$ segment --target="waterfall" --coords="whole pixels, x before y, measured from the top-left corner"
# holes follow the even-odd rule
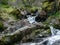
[[[53,28],[53,26],[50,26],[51,31],[52,35],[52,36],[48,38],[48,42],[47,45],[51,45],[58,44],[59,45],[60,39],[60,30]]]
[[[55,36],[54,32],[54,30],[53,26],[50,26],[51,32],[53,37],[54,34]]]
[[[53,28],[53,26],[50,26],[51,32],[53,37],[53,35],[60,35],[60,30],[58,29]]]
[[[34,16],[28,15],[30,16],[26,16],[28,17],[27,20],[28,20],[30,24],[32,24],[36,22],[35,19],[36,16]]]
[[[30,24],[36,23],[35,17],[36,18],[37,17],[39,13],[37,11],[35,16],[29,15],[26,16],[28,17],[27,20],[28,20]]]
[[[52,45],[57,43],[60,44],[59,41],[60,43],[60,35],[54,35],[56,36],[52,36],[48,38],[48,42],[47,45]]]

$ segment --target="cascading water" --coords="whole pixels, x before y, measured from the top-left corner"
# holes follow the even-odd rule
[[[47,45],[55,45],[53,44],[59,45],[60,39],[60,31],[57,29],[53,28],[53,26],[50,26],[51,31],[52,35],[52,36],[48,38],[48,41]]]
[[[53,45],[57,42],[59,45],[58,41],[59,43],[60,37],[60,30],[53,28],[53,26],[50,26],[51,31],[52,35],[51,37],[48,37],[48,41],[47,45]],[[29,23],[32,24],[36,22],[35,19],[36,16],[33,16],[29,15],[27,19],[28,19]]]
[[[54,32],[54,30],[53,26],[50,26],[51,32],[53,37],[54,34],[55,36]]]
[[[36,22],[35,19],[36,16],[33,16],[29,15],[27,19],[28,20],[30,24],[32,24]]]

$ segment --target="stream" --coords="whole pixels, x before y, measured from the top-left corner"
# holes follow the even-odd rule
[[[50,38],[49,36],[48,38],[43,40],[42,42],[38,43],[32,43],[29,45],[40,45],[41,44],[42,45],[42,43],[45,43],[43,42],[48,41],[47,44],[43,44],[46,45],[55,45],[53,44],[58,45],[60,45],[60,30],[58,29],[53,28],[53,26],[50,26],[51,34],[52,34]],[[30,16],[27,18],[29,22],[30,23],[32,24],[36,22],[35,19],[36,16]]]
[[[49,26],[51,31],[51,34],[53,34],[49,37],[48,37],[41,39],[43,40],[39,39],[38,38],[39,42],[35,43],[24,43],[20,45],[60,45],[60,30],[59,29],[55,29],[53,26]],[[27,19],[27,21],[31,24],[38,23],[35,21],[35,17],[37,16],[31,16],[29,15]],[[21,29],[17,30],[18,31]],[[12,32],[11,34],[13,34]],[[37,41],[36,39],[35,41]]]
[[[59,7],[60,3],[59,1],[49,0],[50,1],[44,0],[37,0],[35,1],[31,0],[33,1],[29,0],[11,0],[7,1],[9,0],[5,1],[5,2],[2,0],[0,2],[1,6],[0,4],[1,10],[2,11],[0,11],[2,19],[1,20],[3,23],[2,22],[3,26],[0,24],[1,26],[0,27],[4,27],[2,28],[4,29],[0,28],[1,29],[4,31],[0,32],[0,45],[12,45],[10,44],[15,45],[60,45],[60,32],[59,28],[60,28],[58,25],[60,25],[60,19],[58,19],[58,16],[57,16],[55,21],[55,17],[53,16],[51,16],[49,19],[49,15],[60,15],[58,13],[59,10],[60,12],[59,8],[60,9]],[[59,27],[58,29],[57,27],[57,29],[53,27],[55,26],[56,24],[58,28]],[[49,24],[52,23],[53,25],[53,26]],[[17,18],[19,19],[14,19]],[[6,2],[6,4],[4,3]],[[47,20],[48,18],[48,22]],[[14,16],[11,16],[12,15]],[[52,18],[54,19],[51,19]]]
[[[51,31],[52,35],[49,37],[45,38],[41,41],[36,43],[23,43],[20,45],[60,45],[60,33],[59,32],[60,30],[53,28],[53,26],[50,26]],[[40,38],[39,40],[41,40]],[[54,33],[55,32],[57,33]]]

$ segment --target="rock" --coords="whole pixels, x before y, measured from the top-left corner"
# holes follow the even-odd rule
[[[60,23],[59,19],[54,18],[54,19],[51,20],[51,22],[55,28],[60,29]]]
[[[52,19],[51,22],[53,24],[60,24],[59,20],[55,18],[56,19]]]
[[[48,17],[47,13],[46,13],[43,9],[40,13],[35,19],[37,22],[44,22]]]

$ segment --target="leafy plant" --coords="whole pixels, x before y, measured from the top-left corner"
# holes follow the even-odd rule
[[[8,0],[0,0],[2,4],[8,4]]]
[[[36,1],[34,0],[22,0],[23,3],[25,7],[32,7],[32,4]]]
[[[0,32],[4,30],[4,26],[2,22],[0,22]]]

